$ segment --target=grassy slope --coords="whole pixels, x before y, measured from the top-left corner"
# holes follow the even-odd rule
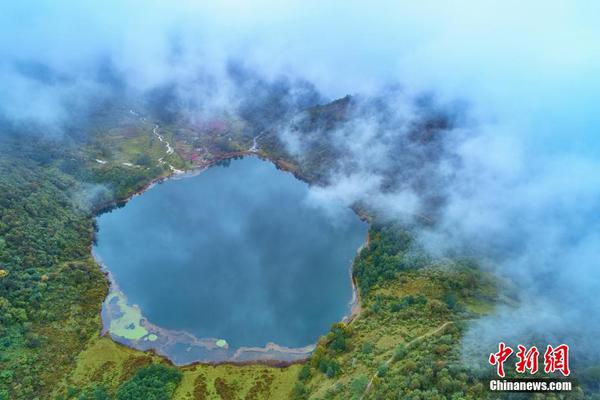
[[[341,373],[330,380],[323,374],[315,372],[305,383],[310,398],[360,398],[366,389],[364,383],[374,380],[366,398],[390,398],[403,391],[407,396],[414,389],[441,387],[433,375],[444,376],[443,370],[450,364],[458,362],[458,356],[461,321],[478,316],[468,304],[476,304],[482,308],[490,308],[494,298],[494,288],[488,278],[481,276],[474,270],[453,267],[447,270],[437,268],[401,271],[396,278],[385,281],[373,288],[363,303],[366,311],[350,325],[352,332],[347,344],[349,351],[333,353],[333,357],[341,366]],[[468,398],[473,398],[479,387],[476,381],[468,385],[465,377],[450,375],[456,386],[448,387],[448,395],[458,392]],[[465,281],[471,282],[471,288],[465,286],[448,289],[448,285],[451,281],[463,286]],[[451,309],[445,296],[450,292],[457,298]],[[407,298],[415,298],[414,303],[401,301]],[[431,381],[425,383],[425,377]]]
[[[222,365],[213,366],[207,365],[194,365],[181,368],[183,376],[173,398],[178,400],[193,399],[216,399],[227,398],[227,393],[232,393],[230,398],[255,399],[288,398],[295,383],[297,374],[301,366],[295,365],[285,368],[275,368],[259,365],[242,366]],[[79,355],[76,368],[65,383],[67,387],[78,388],[84,388],[93,385],[99,385],[107,389],[107,393],[116,393],[119,386],[133,376],[136,370],[152,363],[161,363],[167,365],[166,361],[161,357],[148,353],[144,353],[124,347],[105,337],[95,337],[90,342],[86,349]]]

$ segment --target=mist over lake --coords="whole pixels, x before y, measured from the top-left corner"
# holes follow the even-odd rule
[[[98,217],[98,240],[93,251],[111,273],[130,304],[139,306],[145,318],[161,328],[187,332],[199,338],[223,338],[232,346],[263,346],[270,341],[288,347],[305,346],[315,342],[331,325],[348,314],[352,291],[349,269],[359,247],[366,240],[367,226],[348,208],[335,204],[317,204],[308,197],[309,187],[289,173],[278,170],[272,163],[250,157],[232,161],[229,165],[212,167],[196,176],[169,180],[130,200],[126,205]]]

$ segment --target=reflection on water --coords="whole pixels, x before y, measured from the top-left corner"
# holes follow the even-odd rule
[[[365,239],[367,226],[348,209],[340,205],[315,206],[314,201],[307,201],[308,185],[277,169],[270,163],[252,157],[234,161],[227,167],[213,167],[196,176],[167,181],[134,198],[124,207],[98,217],[98,242],[93,251],[110,273],[114,284],[102,310],[105,327],[116,340],[140,349],[154,348],[181,364],[199,360],[297,359],[305,357],[318,337],[326,332],[331,324],[347,314],[352,293],[349,268],[358,248]]]

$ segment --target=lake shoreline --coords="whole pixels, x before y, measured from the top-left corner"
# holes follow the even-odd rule
[[[293,165],[284,161],[270,157],[268,154],[245,150],[233,152],[225,153],[214,160],[201,165],[194,165],[190,168],[179,172],[170,171],[165,175],[161,175],[151,180],[124,198],[112,200],[95,206],[91,211],[95,218],[106,212],[110,212],[112,209],[121,207],[128,203],[133,198],[142,194],[156,185],[171,179],[179,179],[196,175],[204,171],[225,161],[252,156],[265,160],[273,164],[280,170],[291,174],[297,179],[310,185],[314,184],[294,170]],[[362,220],[366,221],[365,216],[357,213]]]
[[[165,349],[155,345],[145,346],[137,346],[132,342],[120,340],[112,335],[109,328],[104,323],[104,301],[102,311],[102,336],[110,336],[112,340],[122,345],[142,351],[150,351],[163,357],[174,365],[187,366],[199,364],[216,365],[222,364],[241,365],[248,365],[259,364],[282,367],[304,362],[309,359],[317,343],[298,348],[290,348],[269,342],[264,347],[236,347],[233,359],[203,360],[187,362],[178,362],[167,355]],[[152,180],[126,197],[97,207],[94,211],[94,218],[112,210],[124,206],[134,197],[142,194],[151,189],[156,185],[171,179],[181,179],[196,176],[204,171],[225,161],[250,156],[254,156],[274,164],[277,169],[290,173],[297,179],[311,186],[311,182],[301,176],[291,164],[269,157],[268,154],[249,151],[239,151],[225,154],[210,162],[187,169],[183,173],[175,172],[160,176]],[[167,345],[174,343],[186,343],[214,349],[210,342],[217,340],[213,338],[197,338],[193,335],[183,331],[170,330],[153,325],[147,319],[141,318],[143,327],[154,335],[160,334]],[[360,294],[353,275],[354,259],[349,268],[349,272],[352,289],[352,298],[349,304],[349,313],[341,318],[340,322],[351,323],[361,314],[360,299]],[[90,252],[106,277],[108,285],[108,291],[105,302],[116,292],[120,293],[118,286],[110,272],[92,252],[93,241],[90,247]],[[363,221],[370,223],[368,215],[351,206],[353,212]],[[369,243],[368,232],[367,239],[357,250],[355,258]]]

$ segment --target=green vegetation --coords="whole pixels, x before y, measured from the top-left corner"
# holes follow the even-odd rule
[[[118,389],[116,400],[134,400],[138,399],[157,400],[166,400],[171,399],[182,377],[182,373],[175,368],[171,368],[158,364],[152,365],[139,369],[131,379],[126,382]]]
[[[485,376],[465,368],[460,358],[460,341],[467,322],[493,310],[497,297],[496,283],[469,260],[433,260],[416,247],[409,232],[396,226],[373,224],[368,245],[355,260],[353,274],[360,291],[361,313],[349,323],[334,323],[330,332],[319,340],[315,353],[307,363],[281,368],[258,365],[195,365],[177,368],[153,353],[144,353],[121,346],[101,335],[100,308],[108,292],[107,279],[89,253],[94,234],[93,214],[99,209],[116,205],[153,181],[170,173],[168,165],[157,162],[159,158],[179,169],[199,160],[215,161],[223,155],[249,148],[253,138],[241,135],[246,125],[237,120],[204,136],[189,128],[176,125],[161,127],[161,132],[179,151],[166,156],[164,146],[152,132],[153,124],[125,118],[101,125],[85,139],[51,139],[40,137],[5,137],[0,140],[0,359],[0,400],[71,399],[85,400],[158,399],[357,399],[469,399],[492,398],[485,388]],[[299,131],[306,136],[310,155],[301,163],[289,156],[273,134],[261,137],[261,154],[276,160],[278,165],[312,182],[322,180],[337,154],[327,141],[326,131],[343,119],[349,99],[311,110]],[[599,369],[588,368],[578,377],[590,390],[598,390]],[[125,312],[127,322],[139,320],[139,314]],[[195,148],[207,150],[195,160]],[[143,334],[136,322],[134,336]],[[570,398],[583,398],[579,389]]]
[[[77,183],[54,167],[33,158],[3,155],[0,161],[0,235],[3,244],[0,254],[0,263],[6,273],[0,282],[0,392],[10,399],[28,399],[41,398],[74,366],[74,358],[82,349],[86,340],[98,331],[100,304],[107,291],[104,277],[89,254],[89,244],[93,231],[92,220],[86,213],[73,205],[70,194],[78,189]]]
[[[180,400],[213,399],[221,399],[219,393],[229,393],[240,399],[256,399],[287,398],[294,385],[301,366],[295,365],[285,368],[276,368],[259,365],[240,366],[228,365],[195,365],[177,369],[182,373],[181,379],[172,398]],[[79,355],[76,367],[68,379],[68,386],[74,394],[84,393],[99,387],[103,388],[104,393],[112,399],[119,394],[121,386],[130,381],[138,369],[157,364],[169,366],[161,357],[136,351],[118,344],[107,338],[96,338],[91,341],[86,349]]]
[[[373,226],[369,232],[369,251],[363,251],[359,256],[355,262],[353,270],[354,276],[359,284],[360,291],[364,295],[368,294],[373,286],[380,282],[395,278],[398,272],[404,270],[422,267],[428,264],[429,260],[423,253],[412,247],[413,243],[413,239],[408,232],[392,226]]]
[[[66,138],[51,139],[38,136],[2,137],[0,143],[0,256],[0,316],[0,398],[21,399],[49,398],[56,387],[75,367],[77,355],[85,348],[87,342],[100,331],[100,308],[107,291],[107,281],[89,252],[94,233],[93,210],[113,204],[132,194],[154,179],[167,173],[165,167],[141,168],[127,168],[118,162],[128,157],[120,150],[134,143],[146,143],[138,137],[150,138],[151,132],[141,128],[127,138],[121,134],[130,128],[124,126],[102,134],[103,140],[96,140],[96,136],[89,137],[89,143],[74,142]],[[111,153],[114,157],[102,165],[91,157],[99,152]],[[137,151],[155,158],[154,147],[140,147]],[[119,136],[121,147],[111,147],[111,137]],[[95,146],[99,142],[105,144],[102,150]]]

